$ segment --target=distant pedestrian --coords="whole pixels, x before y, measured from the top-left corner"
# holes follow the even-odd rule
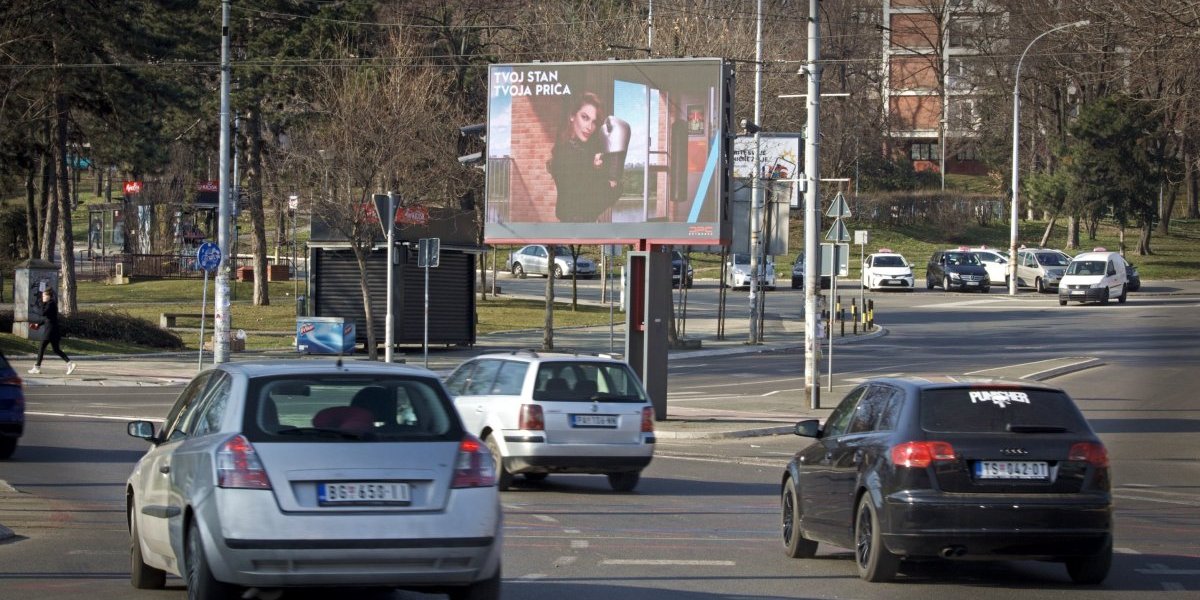
[[[70,375],[76,368],[76,363],[72,362],[60,347],[62,334],[58,319],[58,309],[53,289],[47,288],[42,293],[37,305],[40,310],[40,319],[30,324],[33,329],[44,329],[44,337],[41,343],[36,364],[28,372],[32,374],[41,374],[41,366],[47,346],[51,346],[54,352],[67,363],[66,374]]]

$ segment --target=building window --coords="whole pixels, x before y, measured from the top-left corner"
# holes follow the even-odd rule
[[[911,160],[915,161],[922,160],[940,160],[939,147],[937,143],[913,143],[910,152]]]
[[[980,152],[977,146],[973,144],[969,144],[959,149],[956,155],[957,160],[962,161],[977,161],[981,160]]]

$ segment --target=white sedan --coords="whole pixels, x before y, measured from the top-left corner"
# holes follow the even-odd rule
[[[872,290],[895,288],[911,291],[914,289],[914,278],[911,265],[902,255],[888,251],[883,251],[866,256],[864,260],[862,271],[862,287]]]

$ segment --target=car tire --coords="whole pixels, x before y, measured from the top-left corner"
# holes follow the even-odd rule
[[[495,466],[497,486],[500,491],[506,491],[512,486],[513,475],[504,466],[503,456],[493,434],[488,436],[484,441],[488,449],[492,454],[495,462]]]
[[[1100,300],[1100,304],[1105,305],[1109,303],[1110,299],[1108,289],[1104,289],[1103,293]]]
[[[640,479],[640,471],[608,473],[607,476],[611,489],[618,492],[630,492],[635,489]]]
[[[131,508],[129,516],[130,530],[130,554],[131,566],[130,583],[136,589],[161,589],[165,586],[166,576],[165,571],[150,566],[145,563],[140,546],[140,535],[137,528],[137,524]]]
[[[927,290],[932,290],[935,286],[932,279],[927,275],[926,280],[926,286]]]
[[[855,519],[855,552],[856,564],[860,578],[870,582],[885,582],[893,579],[898,569],[899,558],[884,547],[877,514],[868,494],[863,494],[859,501]]]
[[[512,267],[512,273],[515,278],[522,279],[526,278],[526,274],[521,264],[515,262]]]
[[[1060,296],[1058,302],[1059,306],[1063,306],[1067,305],[1068,300]]]
[[[951,291],[951,280],[948,275],[943,277],[942,288],[947,292]]]
[[[1118,298],[1118,303],[1122,304],[1126,303],[1128,290],[1127,289],[1127,284],[1123,284],[1121,293]]]
[[[799,527],[801,519],[800,502],[794,479],[789,478],[781,495],[782,523],[782,529],[785,554],[791,558],[811,558],[815,556],[818,546],[818,542],[804,538]]]
[[[1111,568],[1113,550],[1111,536],[1110,536],[1101,552],[1093,556],[1075,557],[1064,560],[1067,572],[1073,583],[1081,585],[1098,585],[1106,579]]]
[[[990,286],[984,286],[980,288],[981,293],[986,294],[990,293]]]
[[[543,481],[547,479],[549,474],[547,473],[535,472],[523,473],[523,477],[526,481],[533,482],[539,482]]]
[[[448,596],[450,600],[498,600],[501,596],[501,570],[498,566],[495,574],[487,579],[475,582],[466,586],[455,588],[448,591]]]
[[[0,437],[0,460],[4,460],[9,458],[13,455],[18,444],[18,439],[14,437]]]
[[[800,282],[793,280],[791,284],[791,288],[794,289],[799,289],[801,286]]]
[[[217,580],[213,575],[209,566],[205,555],[198,525],[194,520],[190,524],[185,542],[185,567],[184,574],[188,600],[223,600],[235,597],[236,590],[234,586]]]
[[[556,264],[553,269],[553,277],[556,279],[563,279],[563,272],[561,266]]]
[[[1035,280],[1035,285],[1037,293],[1042,294],[1046,293],[1047,289],[1042,279],[1037,277]]]

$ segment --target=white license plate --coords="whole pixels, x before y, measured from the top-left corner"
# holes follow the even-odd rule
[[[318,483],[318,499],[320,505],[371,505],[404,504],[410,503],[410,485],[405,483],[365,482],[340,482],[336,483]]]
[[[1086,295],[1086,291],[1077,290],[1073,290],[1069,292],[1071,296],[1081,296]]]
[[[967,285],[971,286],[978,285],[978,282],[974,281],[967,281],[966,284]]]
[[[573,427],[586,427],[613,428],[617,427],[617,415],[575,414],[571,415],[571,422]]]
[[[1042,461],[976,461],[975,466],[975,476],[979,479],[1009,479],[1032,480],[1045,480],[1049,478],[1048,462]]]

